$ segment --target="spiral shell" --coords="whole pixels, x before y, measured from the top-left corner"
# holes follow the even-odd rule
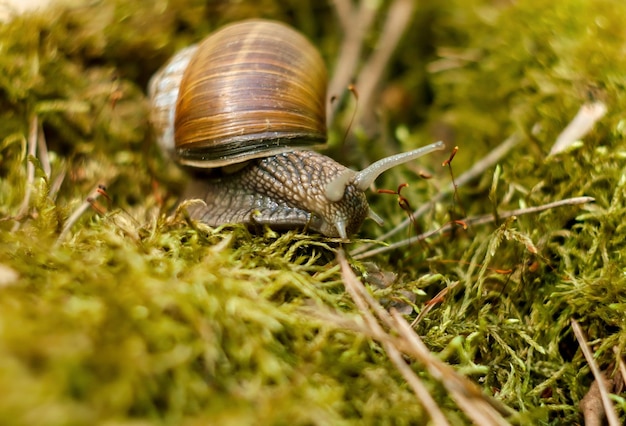
[[[205,168],[220,167],[278,153],[320,144],[326,141],[325,113],[327,77],[324,62],[317,50],[306,38],[292,28],[277,22],[262,20],[248,20],[226,26],[212,34],[199,44],[186,49],[177,54],[150,82],[152,106],[151,120],[157,131],[157,139],[166,151],[174,151],[182,164]]]

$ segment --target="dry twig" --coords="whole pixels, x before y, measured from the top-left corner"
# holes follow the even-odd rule
[[[449,425],[448,421],[417,375],[407,366],[397,348],[387,339],[381,339],[384,348],[393,363],[407,381],[434,423],[440,425]],[[366,301],[368,294],[352,271],[348,263],[342,250],[339,250],[338,257],[346,289],[350,294],[358,307],[362,316],[373,335],[380,336],[385,336],[386,334],[383,329],[369,310],[368,303],[371,307],[371,301]]]
[[[602,402],[601,406],[607,419],[609,426],[619,426],[620,422],[609,395],[607,381],[604,375],[601,371],[590,349],[584,333],[577,321],[572,318],[571,323],[572,329],[582,351],[584,356],[588,363],[597,384],[600,397]],[[594,418],[602,413],[596,413],[600,407],[593,406],[592,410],[593,403],[586,404],[581,401],[582,406],[587,406],[590,413]],[[594,397],[590,396],[590,401]],[[584,419],[587,420],[587,415]]]
[[[331,125],[341,104],[340,100],[346,92],[346,88],[353,81],[360,63],[366,37],[370,31],[380,7],[380,3],[363,0],[357,5],[353,5],[349,0],[333,0],[333,5],[344,34],[331,81],[329,85],[329,94],[337,100],[330,107],[327,117],[327,125]],[[387,15],[373,53],[365,62],[358,74],[356,85],[362,105],[359,111],[370,112],[374,96],[387,66],[404,32],[412,19],[415,2],[411,0],[395,0],[388,9]],[[363,117],[363,113],[357,112],[356,123]]]
[[[332,124],[339,107],[346,88],[352,80],[359,63],[365,37],[369,31],[378,10],[377,3],[366,1],[362,1],[359,6],[352,6],[351,1],[347,0],[334,0],[333,3],[342,26],[344,34],[337,58],[337,62],[333,71],[328,91],[331,97],[336,97],[336,101],[331,105],[327,115],[327,125]]]
[[[432,406],[432,397],[424,393],[423,386],[416,375],[399,356],[399,352],[403,352],[419,361],[435,379],[440,381],[467,416],[471,418],[476,424],[487,425],[507,425],[511,424],[502,416],[509,416],[514,412],[500,402],[483,394],[481,390],[470,380],[454,371],[451,367],[432,355],[428,349],[406,321],[396,312],[389,313],[372,297],[354,274],[349,265],[342,250],[338,251],[338,261],[341,268],[345,286],[358,307],[372,336],[382,343],[390,358],[411,386],[433,420],[434,424],[449,424],[437,406]],[[379,320],[392,331],[387,334],[377,320]],[[373,310],[378,319],[371,313],[369,309]]]
[[[352,20],[353,8],[351,0],[332,0],[332,4],[338,17],[341,27],[344,33],[350,32],[350,27],[352,24]]]
[[[373,107],[375,95],[383,76],[385,70],[401,38],[411,21],[415,4],[414,0],[395,0],[389,8],[382,32],[378,40],[376,48],[362,68],[357,79],[356,83],[359,93],[360,107],[357,111],[355,122],[365,124],[370,121],[366,115],[371,115],[375,112]]]
[[[528,214],[532,214],[551,209],[565,206],[589,203],[596,200],[592,197],[577,197],[561,200],[543,205],[508,211],[499,212],[497,218],[502,219]],[[458,225],[455,223],[449,223],[440,228],[426,232],[417,236],[396,242],[383,247],[380,247],[363,252],[361,251],[352,257],[356,259],[362,259],[402,247],[407,246],[415,242],[421,241],[438,233],[446,232]],[[485,214],[485,215],[471,217],[461,220],[468,226],[480,225],[496,221],[496,217],[492,214]]]

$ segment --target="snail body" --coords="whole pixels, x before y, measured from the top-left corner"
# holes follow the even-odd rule
[[[346,238],[357,231],[368,216],[381,221],[369,208],[364,192],[379,174],[391,167],[443,147],[441,142],[383,159],[361,172],[356,172],[310,149],[325,142],[326,70],[321,56],[304,36],[284,24],[263,20],[249,20],[225,26],[198,44],[187,48],[175,55],[150,81],[151,120],[159,146],[182,165],[212,171],[210,175],[193,179],[184,195],[185,199],[199,198],[206,203],[188,208],[191,217],[213,226],[225,223],[266,224],[277,229],[304,227],[328,236]]]

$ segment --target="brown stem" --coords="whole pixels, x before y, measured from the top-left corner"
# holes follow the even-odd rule
[[[330,97],[334,97],[335,101],[330,107],[327,116],[327,125],[330,126],[333,122],[347,87],[353,79],[359,64],[365,36],[369,31],[378,10],[377,6],[371,7],[376,3],[364,0],[359,5],[358,10],[341,0],[335,0],[334,3],[336,9],[344,31],[344,35],[333,72],[333,76],[329,86],[328,93]]]
[[[413,242],[423,240],[435,234],[448,231],[454,226],[458,226],[457,222],[447,224],[442,227],[405,240],[367,251],[361,250],[354,250],[352,254],[355,259],[362,259],[386,252],[392,250],[409,245]],[[498,219],[504,219],[515,216],[535,213],[558,207],[588,203],[594,201],[594,197],[576,197],[557,201],[539,206],[509,211],[499,212]],[[492,222],[495,222],[496,217],[492,214],[485,214],[487,215],[476,216],[464,219],[461,222],[467,226],[474,225],[479,225]],[[359,252],[355,256],[354,252]]]
[[[388,10],[387,17],[383,28],[374,51],[360,71],[357,81],[356,86],[358,88],[360,104],[355,121],[358,124],[374,123],[374,110],[375,98],[385,71],[393,54],[394,53],[401,38],[412,19],[415,3],[413,0],[395,0]]]

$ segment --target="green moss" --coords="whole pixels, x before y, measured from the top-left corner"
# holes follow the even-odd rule
[[[237,225],[213,229],[186,221],[182,213],[169,217],[185,177],[152,148],[146,117],[145,84],[171,52],[227,21],[255,15],[290,21],[313,39],[330,62],[341,36],[331,10],[314,2],[267,1],[257,7],[219,2],[158,2],[151,4],[118,0],[24,16],[0,26],[0,356],[0,417],[21,424],[165,423],[360,424],[423,424],[426,414],[381,347],[366,336],[328,319],[329,310],[347,321],[361,321],[334,262],[335,242],[294,232],[253,235]],[[561,208],[432,238],[372,259],[380,268],[399,274],[391,287],[370,289],[382,303],[402,299],[420,312],[442,288],[450,291],[415,327],[431,350],[519,413],[519,424],[557,424],[582,422],[578,404],[593,379],[569,327],[572,317],[585,329],[600,367],[612,375],[618,354],[626,352],[626,281],[624,277],[624,177],[625,35],[622,30],[626,7],[620,1],[495,2],[475,0],[436,5],[416,11],[417,26],[408,31],[385,84],[412,94],[406,109],[381,111],[381,140],[412,147],[443,132],[461,149],[453,164],[457,175],[514,131],[524,135],[522,144],[500,162],[501,172],[486,171],[474,184],[459,189],[458,200],[445,199],[418,221],[422,229],[433,229],[447,222],[451,210],[480,214],[584,195],[597,199],[592,205]],[[609,111],[579,147],[546,161],[552,142],[585,101],[605,101]],[[447,171],[434,168],[437,179],[420,183],[412,172],[399,169],[379,179],[380,187],[396,188],[400,181],[412,184],[402,192],[415,207],[449,183]],[[469,423],[441,385],[412,363],[447,416],[456,424]],[[50,175],[41,156],[28,157],[27,140],[36,115],[50,153]],[[391,196],[371,195],[373,207],[392,224],[406,217]],[[101,197],[62,235],[70,217],[99,183],[106,185],[110,200]],[[20,210],[26,189],[32,190],[28,210]],[[382,232],[369,224],[361,235],[373,237]],[[623,421],[625,408],[622,394],[617,407]],[[28,163],[34,166],[34,180],[28,183]],[[355,270],[368,269],[354,261]]]

